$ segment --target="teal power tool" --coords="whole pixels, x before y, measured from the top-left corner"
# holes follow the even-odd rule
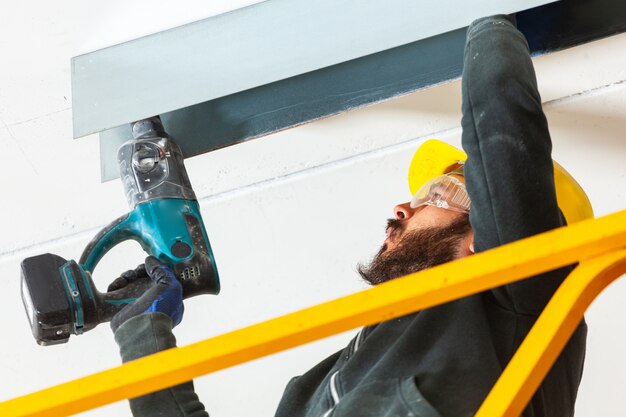
[[[217,268],[196,198],[183,163],[183,157],[179,148],[165,132],[158,117],[132,123],[134,138],[121,146],[118,152],[120,174],[131,212],[118,218],[99,232],[85,249],[78,263],[50,253],[24,259],[21,265],[21,294],[34,337],[41,346],[67,342],[71,334],[81,334],[112,318],[114,314],[141,295],[151,284],[148,277],[139,279],[116,291],[104,293],[97,291],[91,276],[100,259],[117,244],[130,239],[138,241],[145,251],[170,267],[182,283],[184,299],[201,294],[217,294],[220,288]]]

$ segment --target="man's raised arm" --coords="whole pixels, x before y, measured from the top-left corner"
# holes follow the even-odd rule
[[[465,171],[466,184],[472,203],[470,219],[475,235],[475,251],[480,252],[564,225],[564,220],[557,205],[551,155],[551,141],[526,40],[516,28],[511,17],[495,16],[476,21],[469,27],[464,58],[462,140],[464,149],[468,155]],[[572,268],[568,267],[491,291],[500,305],[521,314],[538,314]]]
[[[125,272],[109,286],[108,291],[114,291],[137,279],[149,278],[153,284],[140,298],[117,313],[110,323],[124,363],[168,349],[176,347],[176,341],[171,328],[181,322],[184,309],[182,294],[182,287],[170,269],[159,262],[156,258],[148,257],[145,263],[134,270]],[[210,417],[194,391],[193,381],[185,383],[142,396],[130,399],[130,406],[134,417],[150,417],[154,416],[171,417]]]

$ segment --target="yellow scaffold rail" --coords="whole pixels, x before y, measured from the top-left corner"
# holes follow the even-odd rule
[[[196,377],[361,326],[369,325],[447,302],[576,262],[585,261],[626,248],[626,210],[600,218],[585,221],[526,239],[479,254],[388,282],[360,292],[177,349],[172,349],[130,362],[121,366],[1,403],[0,417],[66,416],[127,398],[138,396],[187,381]],[[563,339],[565,332],[556,336]],[[499,415],[486,413],[491,417]]]
[[[626,273],[626,250],[619,250],[584,261],[570,274],[552,298],[496,383],[479,410],[475,417],[519,417],[529,401],[547,374],[582,319],[586,310],[594,299],[613,281]]]

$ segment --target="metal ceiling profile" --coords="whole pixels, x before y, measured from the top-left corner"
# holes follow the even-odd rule
[[[489,14],[518,12],[518,25],[527,37],[534,54],[550,52],[626,31],[626,4],[609,0],[573,0],[556,2],[541,0],[518,0],[503,2],[498,0],[464,1],[430,3],[426,9],[422,3],[403,0],[378,1],[374,0],[321,0],[314,2],[302,0],[271,0],[75,57],[72,61],[73,120],[75,138],[100,132],[102,180],[118,177],[116,157],[117,148],[130,136],[129,122],[160,114],[164,124],[180,145],[186,158],[351,109],[380,101],[459,77],[461,73],[465,28],[472,20]]]

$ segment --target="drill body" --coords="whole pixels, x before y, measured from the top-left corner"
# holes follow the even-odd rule
[[[217,294],[220,288],[218,272],[197,201],[184,166],[182,153],[176,144],[164,133],[159,117],[133,123],[134,139],[123,144],[117,152],[121,178],[131,211],[113,221],[99,232],[86,247],[78,263],[52,254],[45,254],[25,259],[22,263],[22,296],[34,336],[39,344],[46,345],[66,342],[71,334],[81,334],[103,322],[110,321],[114,314],[141,295],[150,285],[149,279],[140,279],[121,289],[108,293],[97,292],[91,276],[98,263],[106,253],[118,244],[129,239],[137,241],[145,251],[170,267],[183,286],[183,297],[187,298],[201,294]]]

